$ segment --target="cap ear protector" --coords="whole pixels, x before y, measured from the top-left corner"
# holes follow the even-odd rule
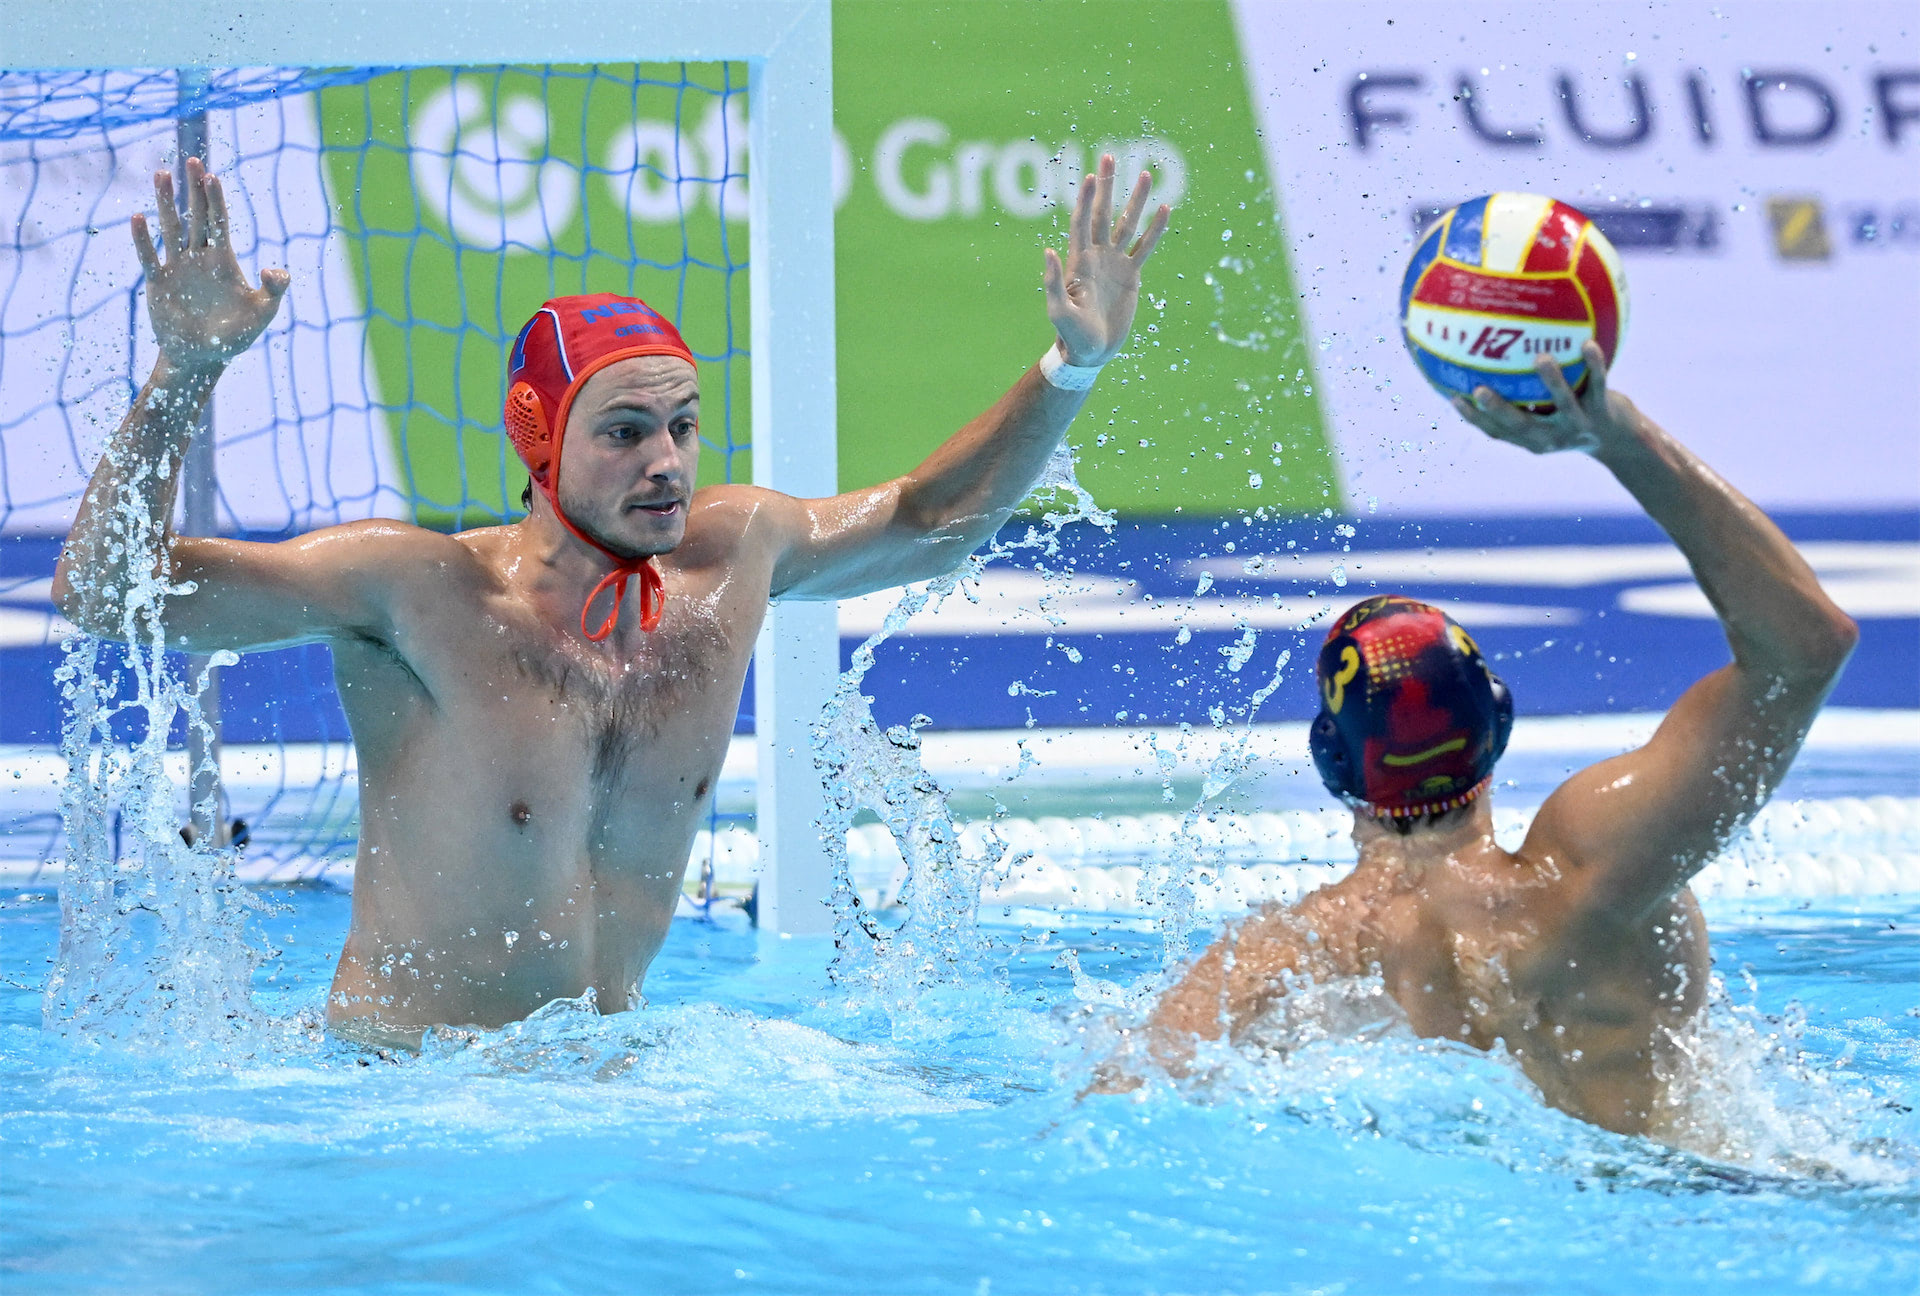
[[[1491,687],[1494,708],[1493,727],[1490,744],[1491,753],[1488,759],[1489,766],[1498,761],[1506,749],[1511,735],[1514,719],[1514,705],[1511,692],[1502,679],[1488,670],[1488,677]]]
[[[1335,718],[1335,711],[1344,705],[1346,688],[1362,668],[1359,649],[1348,644],[1342,651],[1338,668],[1319,685],[1323,704],[1310,729],[1309,744],[1311,755],[1326,787],[1337,796],[1350,799],[1365,799],[1357,754],[1349,753],[1342,731]]]
[[[1364,800],[1364,789],[1356,775],[1358,764],[1349,754],[1333,715],[1323,706],[1309,730],[1309,746],[1314,764],[1328,790],[1338,797],[1349,800]]]
[[[521,380],[513,385],[505,402],[504,419],[507,434],[516,451],[525,462],[535,482],[544,487],[551,467],[553,452],[551,430],[540,398],[533,385]]]

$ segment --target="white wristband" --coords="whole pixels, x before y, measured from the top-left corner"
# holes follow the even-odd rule
[[[1043,377],[1049,384],[1062,391],[1083,392],[1091,389],[1101,370],[1101,366],[1077,366],[1069,364],[1062,357],[1056,344],[1048,347],[1038,363]]]

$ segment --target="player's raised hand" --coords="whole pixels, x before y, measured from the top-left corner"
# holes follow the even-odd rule
[[[1151,189],[1150,176],[1142,171],[1117,222],[1112,216],[1114,158],[1103,154],[1096,175],[1086,177],[1079,189],[1069,229],[1069,249],[1064,265],[1055,248],[1046,248],[1044,280],[1048,314],[1056,331],[1064,360],[1075,366],[1100,366],[1118,353],[1130,328],[1137,302],[1141,269],[1167,228],[1171,208],[1160,204],[1143,233],[1138,232]]]
[[[150,314],[162,355],[175,366],[216,369],[251,345],[273,317],[290,281],[286,270],[263,270],[259,288],[249,286],[232,250],[226,201],[218,178],[208,173],[198,157],[186,162],[189,197],[185,227],[176,208],[171,174],[163,171],[155,174],[155,193],[166,256],[164,262],[154,246],[145,215],[136,213],[131,222],[134,246],[146,277]]]
[[[1485,386],[1476,389],[1471,398],[1456,395],[1451,402],[1464,419],[1488,435],[1538,454],[1574,449],[1597,457],[1632,440],[1641,417],[1635,406],[1622,394],[1608,392],[1606,359],[1597,343],[1589,340],[1582,350],[1588,373],[1585,389],[1576,396],[1559,364],[1549,356],[1539,357],[1534,367],[1551,394],[1554,408],[1550,413],[1533,413],[1515,406]]]

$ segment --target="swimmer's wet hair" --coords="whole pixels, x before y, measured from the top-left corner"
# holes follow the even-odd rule
[[[1401,815],[1380,815],[1377,820],[1401,837],[1410,836],[1416,826],[1434,827],[1451,824],[1470,810],[1472,802],[1448,809],[1421,813]]]
[[[533,488],[532,480],[529,475],[521,496],[522,509],[530,514],[532,508]]]

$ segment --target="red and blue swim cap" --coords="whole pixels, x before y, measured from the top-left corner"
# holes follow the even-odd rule
[[[532,481],[570,533],[615,560],[616,568],[589,594],[588,605],[610,586],[615,594],[612,609],[597,631],[588,629],[586,606],[582,610],[581,631],[592,641],[604,640],[616,626],[628,578],[641,577],[641,626],[649,632],[657,627],[664,604],[664,588],[655,563],[617,554],[576,527],[561,507],[557,493],[564,430],[571,405],[589,377],[619,360],[646,355],[672,355],[695,365],[695,358],[673,324],[637,298],[602,293],[554,298],[544,303],[517,335],[510,356],[504,422],[511,443],[528,468]]]
[[[1336,621],[1319,654],[1316,668],[1323,706],[1309,733],[1314,762],[1330,791],[1374,815],[1413,816],[1443,812],[1469,803],[1484,791],[1511,732],[1512,698],[1465,630],[1436,607],[1399,596],[1374,596],[1352,607]]]

